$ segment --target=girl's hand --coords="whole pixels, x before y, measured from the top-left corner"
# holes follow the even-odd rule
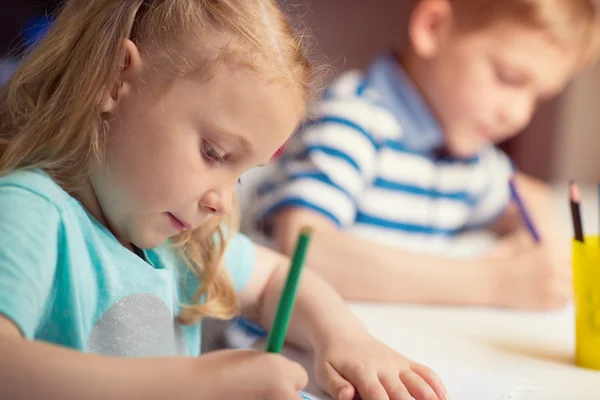
[[[316,376],[320,387],[336,400],[352,400],[357,393],[364,400],[422,400],[449,400],[446,389],[434,372],[427,367],[410,360],[367,334],[361,337],[347,339],[339,337],[316,351]]]
[[[308,377],[306,372],[300,365],[281,356],[271,353],[243,350],[223,350],[209,353],[196,359],[202,366],[208,385],[214,385],[213,395],[206,398],[229,400],[300,400],[301,398],[298,392],[304,388],[308,382]]]

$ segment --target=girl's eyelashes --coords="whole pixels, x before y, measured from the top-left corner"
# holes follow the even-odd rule
[[[222,164],[226,162],[227,156],[221,154],[214,149],[207,141],[203,140],[202,143],[202,147],[201,152],[204,159],[208,162],[212,164]],[[241,176],[237,181],[240,186],[242,183]]]
[[[203,141],[202,144],[202,155],[204,159],[210,163],[214,163],[221,164],[225,162],[225,156],[217,152],[207,141]]]

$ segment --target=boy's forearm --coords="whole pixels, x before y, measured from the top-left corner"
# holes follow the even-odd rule
[[[494,287],[496,269],[481,260],[457,260],[402,251],[363,240],[338,231],[321,232],[316,230],[307,262],[331,284],[344,298],[358,300],[440,304],[457,304],[488,305],[493,303]]]
[[[154,359],[134,359],[106,357],[92,354],[85,354],[45,343],[10,337],[0,337],[0,398],[18,400],[32,399],[61,400],[65,399],[110,400],[126,399],[131,400],[162,400],[168,398],[185,398],[176,395],[182,388],[181,382],[186,375],[196,374],[200,378],[202,374],[194,372],[196,366],[191,359],[168,358]],[[198,384],[198,391],[203,390],[202,385]],[[197,390],[194,395],[199,395]]]

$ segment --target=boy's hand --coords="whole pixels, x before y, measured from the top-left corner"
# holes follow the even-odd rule
[[[361,334],[348,336],[341,334],[327,344],[316,350],[316,363],[315,368],[317,380],[321,388],[329,394],[334,400],[353,400],[357,393],[364,400],[448,400],[445,388],[438,377],[429,368],[408,359],[366,333]]]
[[[489,250],[485,256],[487,258],[507,259],[516,255],[520,252],[530,248],[535,245],[530,233],[524,229],[520,229],[512,233],[503,237]]]
[[[563,307],[571,297],[572,291],[572,276],[570,264],[568,258],[546,245],[529,245],[522,248],[518,251],[509,251],[504,254],[496,254],[490,260],[491,266],[494,270],[495,281],[494,285],[495,289],[493,298],[495,300],[493,305],[512,308],[539,310],[548,310]]]

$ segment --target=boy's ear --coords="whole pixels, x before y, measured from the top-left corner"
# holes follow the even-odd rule
[[[120,65],[120,72],[116,80],[108,87],[103,92],[101,102],[101,113],[113,113],[120,99],[132,92],[133,86],[142,71],[142,60],[138,47],[130,40],[126,38],[123,42],[119,61]]]
[[[448,0],[420,0],[412,12],[409,24],[409,37],[412,48],[416,55],[422,58],[431,58],[436,56],[449,35],[453,22],[452,7]]]

